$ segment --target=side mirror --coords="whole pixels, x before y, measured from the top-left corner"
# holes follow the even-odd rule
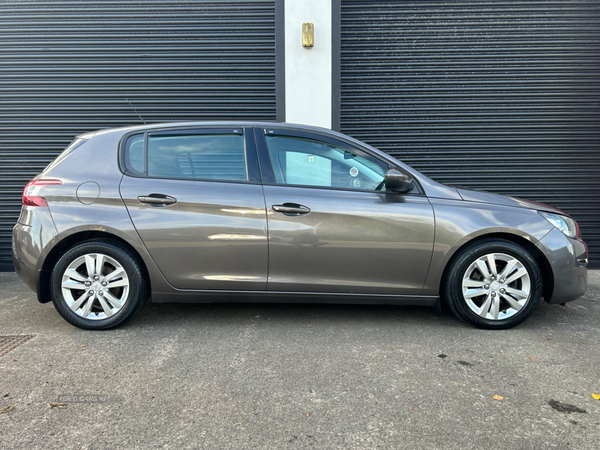
[[[413,179],[410,175],[403,173],[398,170],[394,169],[390,169],[385,173],[384,184],[387,190],[402,193],[406,193],[411,191],[414,187]]]

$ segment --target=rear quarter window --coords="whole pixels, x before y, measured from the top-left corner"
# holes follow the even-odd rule
[[[142,134],[130,136],[127,140],[125,146],[124,163],[128,173],[140,176],[144,174],[144,135]]]

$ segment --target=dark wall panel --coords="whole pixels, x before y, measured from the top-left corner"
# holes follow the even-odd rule
[[[342,1],[341,78],[341,131],[363,140],[399,158],[438,181],[532,199],[553,205],[572,215],[579,223],[595,264],[600,262],[600,1]]]
[[[7,1],[0,3],[0,269],[11,269],[10,234],[20,210],[20,194],[25,183],[37,174],[79,133],[96,129],[143,123],[186,120],[219,120],[242,119],[275,120],[275,1],[201,0],[190,1],[148,0],[141,2],[119,0],[91,1],[38,1]]]

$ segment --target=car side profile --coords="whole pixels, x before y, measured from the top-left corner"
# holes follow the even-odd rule
[[[550,303],[565,303],[583,296],[587,285],[587,248],[573,219],[557,209],[536,202],[439,184],[385,153],[348,136],[320,128],[279,123],[193,122],[149,125],[97,131],[80,135],[39,175],[24,188],[22,212],[13,231],[13,260],[17,273],[43,303],[52,301],[60,314],[73,325],[87,329],[107,329],[118,326],[141,310],[149,297],[154,302],[308,302],[414,305],[434,307],[437,312],[443,300],[457,317],[479,328],[504,329],[519,325],[531,315],[541,298]]]

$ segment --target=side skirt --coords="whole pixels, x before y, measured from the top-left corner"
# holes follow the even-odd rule
[[[439,301],[439,296],[419,296],[370,294],[307,292],[252,291],[223,291],[211,290],[209,291],[180,291],[176,293],[154,293],[151,302],[156,303],[287,303],[307,303],[340,304],[387,305],[408,305],[434,307]]]

